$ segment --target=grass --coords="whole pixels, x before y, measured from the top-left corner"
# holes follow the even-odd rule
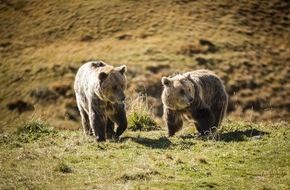
[[[158,126],[156,122],[148,115],[144,114],[145,115],[140,114],[137,112],[133,112],[129,119],[129,128],[133,131],[141,130],[144,131],[149,131],[158,129]]]
[[[68,3],[50,0],[45,2],[12,0],[0,2],[0,57],[0,110],[0,189],[249,189],[289,189],[289,95],[288,75],[290,68],[286,66],[289,62],[289,20],[287,3],[277,0],[269,1],[242,1],[238,4],[221,1],[142,1],[132,0],[96,1],[72,1]],[[230,97],[230,115],[235,121],[226,121],[214,137],[200,138],[193,135],[194,129],[188,123],[176,137],[165,138],[166,131],[151,113],[151,108],[143,105],[141,99],[133,100],[128,104],[128,116],[129,126],[120,143],[107,142],[96,144],[92,138],[84,138],[83,131],[75,130],[81,126],[77,113],[73,120],[69,119],[75,105],[72,86],[77,69],[86,61],[99,59],[116,66],[122,64],[127,64],[128,96],[144,91],[155,100],[154,106],[159,107],[161,90],[161,77],[173,73],[205,68],[213,70],[222,78]],[[286,120],[288,123],[261,123],[245,122],[245,120],[263,121]],[[30,115],[40,115],[50,122],[35,118],[26,118]],[[157,71],[150,71],[149,66],[154,66]],[[17,102],[27,105],[28,109],[19,104],[17,108]]]
[[[133,131],[149,131],[156,130],[160,129],[160,127],[156,121],[154,119],[154,114],[153,114],[147,101],[147,97],[143,95],[141,95],[136,98],[133,98],[129,104],[129,106],[128,111],[129,109],[128,118],[128,128]]]
[[[223,1],[185,1],[175,0],[169,2],[165,0],[141,1],[122,0],[106,1],[81,1],[73,0],[68,3],[51,0],[43,2],[12,0],[0,2],[0,37],[0,90],[0,132],[6,132],[15,126],[13,120],[20,118],[16,102],[22,102],[34,109],[24,109],[22,114],[46,115],[54,126],[58,128],[74,129],[79,127],[78,123],[67,120],[65,107],[68,101],[74,101],[73,90],[73,84],[77,70],[85,61],[94,60],[102,60],[115,66],[127,64],[128,90],[126,94],[131,94],[142,91],[144,86],[148,92],[148,96],[159,99],[161,94],[161,77],[177,72],[181,73],[202,68],[211,69],[221,77],[229,94],[232,117],[258,121],[263,120],[289,120],[288,101],[289,94],[288,75],[290,67],[285,67],[289,61],[289,37],[287,3],[277,0],[269,1],[243,1],[238,4],[228,4]],[[68,91],[72,96],[60,94],[54,90],[60,82],[69,87]],[[166,66],[154,72],[150,71],[147,66]],[[12,103],[15,108],[9,108]]]
[[[176,137],[169,138],[165,137],[166,129],[136,132],[127,130],[123,136],[120,143],[107,142],[103,143],[95,143],[93,138],[85,137],[81,131],[60,130],[25,143],[18,139],[19,133],[1,135],[0,154],[1,170],[0,179],[1,189],[138,189],[289,189],[290,181],[289,165],[290,167],[289,124],[285,123],[270,124],[262,123],[253,123],[226,121],[215,139],[200,138],[187,134],[187,129],[182,130]],[[30,128],[22,133],[35,134],[42,133],[43,129],[31,132]],[[2,140],[8,138],[13,139],[9,141]],[[22,146],[13,146],[18,143]]]
[[[14,133],[7,135],[2,135],[1,138],[0,142],[5,144],[9,144],[13,146],[19,147],[23,146],[21,144],[25,143],[29,143],[35,141],[36,141],[40,138],[46,136],[52,136],[56,134],[58,132],[47,122],[46,122],[39,118],[31,117],[31,118],[22,124],[18,128]]]

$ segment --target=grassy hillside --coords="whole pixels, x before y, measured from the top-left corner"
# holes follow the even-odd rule
[[[285,0],[242,0],[238,2],[226,0],[109,0],[72,0],[68,1],[50,0],[0,0],[0,178],[0,189],[175,189],[272,189],[289,189],[290,183],[289,127],[290,109],[290,26],[290,3]],[[160,81],[163,76],[176,72],[183,72],[202,68],[210,69],[222,78],[230,98],[227,119],[222,123],[222,127],[214,137],[201,138],[194,135],[195,131],[192,123],[186,123],[183,129],[175,137],[169,138],[165,137],[167,132],[161,119],[162,107],[160,99],[162,87]],[[83,135],[72,86],[76,72],[83,63],[90,60],[102,60],[115,66],[126,64],[128,69],[127,107],[129,126],[119,143],[110,142],[96,143],[94,139]]]
[[[39,119],[31,119],[21,125],[17,132],[10,134],[0,134],[0,182],[2,190],[21,189],[129,189],[197,189],[262,190],[268,189],[275,190],[290,189],[290,175],[289,168],[290,164],[289,125],[285,123],[275,124],[240,122],[226,121],[223,127],[215,137],[201,138],[192,135],[193,127],[186,126],[176,137],[165,138],[166,131],[162,130],[134,132],[130,129],[125,132],[120,143],[109,142],[97,143],[92,138],[85,138],[82,131],[56,130],[47,123]]]
[[[206,68],[215,71],[223,80],[230,96],[229,117],[237,119],[256,121],[268,120],[275,121],[285,120],[289,122],[290,92],[289,75],[290,71],[289,32],[289,1],[276,0],[272,1],[240,1],[236,3],[231,1],[157,0],[147,1],[143,0],[83,1],[73,1],[1,0],[0,5],[0,110],[0,131],[8,131],[29,115],[39,115],[47,119],[59,128],[79,128],[79,118],[76,108],[72,86],[75,74],[80,65],[86,61],[96,59],[100,59],[114,65],[126,64],[128,68],[128,94],[146,93],[157,116],[162,115],[160,102],[161,86],[160,80],[162,76],[175,72],[182,72],[195,69]]]

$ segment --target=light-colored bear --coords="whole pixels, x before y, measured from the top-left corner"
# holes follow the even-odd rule
[[[101,61],[92,61],[86,63],[80,67],[76,75],[74,86],[77,104],[80,112],[82,124],[86,135],[95,135],[97,141],[105,141],[106,138],[111,139],[118,140],[127,127],[127,121],[124,101],[125,97],[124,91],[125,91],[127,82],[125,74],[126,70],[126,66],[124,65],[117,67],[111,66]],[[114,127],[114,122],[118,125],[115,133]]]
[[[197,71],[188,72],[184,74],[179,74],[168,77],[163,77],[161,81],[164,87],[162,94],[162,101],[164,109],[164,113],[163,117],[167,126],[169,136],[173,136],[178,130],[182,128],[184,115],[190,118],[194,119],[198,132],[204,135],[217,129],[224,118],[228,103],[228,96],[220,78],[212,72],[208,70],[195,70]]]

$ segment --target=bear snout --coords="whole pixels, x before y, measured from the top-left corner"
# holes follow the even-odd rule
[[[124,101],[125,99],[125,95],[122,95],[120,99],[122,100],[120,101]]]
[[[186,94],[185,98],[187,103],[188,103],[189,106],[194,100],[194,99],[189,93],[187,94]]]
[[[190,103],[192,103],[194,99],[191,97],[188,99]]]
[[[120,102],[123,102],[125,99],[125,94],[121,91],[117,93],[115,97],[116,100]]]

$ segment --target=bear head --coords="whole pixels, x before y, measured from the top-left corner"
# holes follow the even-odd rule
[[[97,88],[97,93],[103,100],[108,101],[112,103],[120,103],[125,100],[125,96],[124,92],[126,88],[127,84],[127,82],[125,74],[127,67],[124,65],[118,67],[106,66],[102,67],[101,71],[100,71],[98,76],[99,82],[99,88]]]
[[[168,108],[174,110],[180,110],[190,106],[194,99],[194,88],[192,83],[189,79],[189,78],[183,75],[178,74],[173,77],[163,77],[161,81],[163,86],[162,99],[163,104]]]

